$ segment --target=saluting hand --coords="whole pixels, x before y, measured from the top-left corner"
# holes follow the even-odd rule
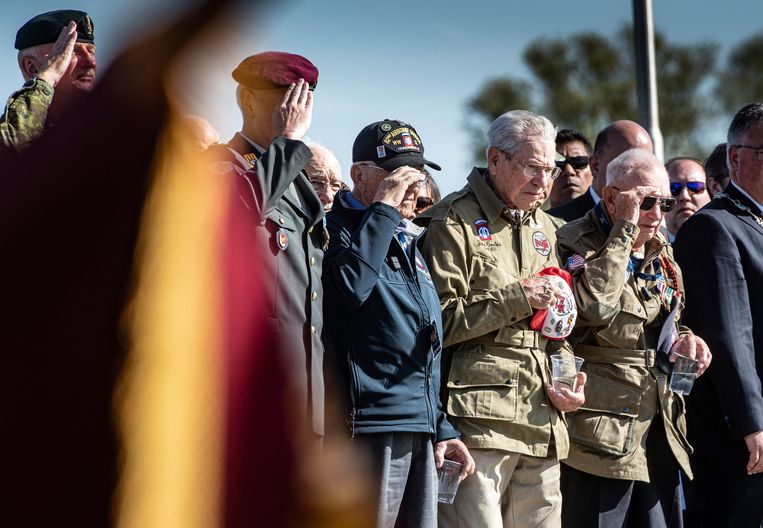
[[[47,60],[36,76],[49,84],[54,87],[58,84],[71,65],[73,52],[77,37],[76,23],[72,20],[61,32],[51,51],[46,58]]]
[[[409,166],[402,166],[389,173],[380,183],[374,198],[374,202],[382,202],[397,209],[409,191],[420,185],[423,181],[425,177],[420,171]]]
[[[638,224],[641,203],[644,197],[650,194],[654,194],[654,190],[648,187],[638,186],[628,190],[618,192],[614,199],[615,210],[613,215],[615,221],[620,220],[626,220],[633,224]]]
[[[273,128],[277,136],[285,137],[289,139],[300,140],[306,135],[311,125],[313,104],[313,94],[309,89],[309,84],[300,78],[297,83],[292,83],[288,89],[281,104],[274,109],[273,118]]]

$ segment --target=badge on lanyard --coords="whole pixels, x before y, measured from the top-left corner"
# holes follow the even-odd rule
[[[288,246],[289,241],[287,232],[283,229],[279,229],[276,233],[276,240],[278,247],[282,250],[286,250]]]

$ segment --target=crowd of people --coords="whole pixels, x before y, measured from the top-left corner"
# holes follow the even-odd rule
[[[308,423],[316,445],[342,434],[373,462],[378,526],[571,527],[763,526],[763,331],[752,323],[763,311],[763,103],[750,103],[736,113],[723,142],[704,160],[678,156],[664,163],[655,156],[649,134],[635,122],[620,119],[601,129],[593,144],[577,130],[557,130],[548,118],[526,110],[511,110],[496,118],[487,131],[486,166],[473,168],[461,189],[442,198],[431,172],[442,168],[424,155],[424,142],[411,123],[385,118],[360,128],[353,145],[348,188],[337,156],[323,146],[303,142],[310,128],[318,68],[304,56],[270,51],[246,57],[233,72],[242,128],[226,144],[202,118],[187,117],[188,138],[211,157],[216,177],[230,177],[251,223],[252,242],[275,275],[271,294],[263,301],[294,381],[284,388],[299,421]],[[54,126],[61,115],[83,102],[96,81],[94,26],[86,12],[66,10],[41,14],[21,26],[15,39],[24,85],[10,97],[0,122],[1,147],[19,152]],[[452,504],[437,504],[437,470],[446,459],[461,463],[461,486]],[[669,388],[672,365],[680,355],[695,360],[697,379],[688,397]],[[549,355],[582,357],[584,364],[570,387],[553,384]],[[567,327],[545,328],[545,315],[574,314]],[[326,414],[340,412],[347,429],[329,430]],[[569,294],[551,277],[563,277]]]

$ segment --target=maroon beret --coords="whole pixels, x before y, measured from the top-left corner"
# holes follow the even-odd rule
[[[302,78],[310,85],[310,90],[314,89],[317,83],[319,73],[317,68],[307,59],[299,55],[281,52],[270,51],[253,55],[244,59],[232,73],[233,78],[240,84],[251,89],[262,90],[286,87]]]

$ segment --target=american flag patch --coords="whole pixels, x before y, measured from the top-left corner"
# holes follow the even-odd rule
[[[585,264],[585,260],[580,255],[574,254],[568,258],[564,266],[566,270],[570,272],[581,267]]]

